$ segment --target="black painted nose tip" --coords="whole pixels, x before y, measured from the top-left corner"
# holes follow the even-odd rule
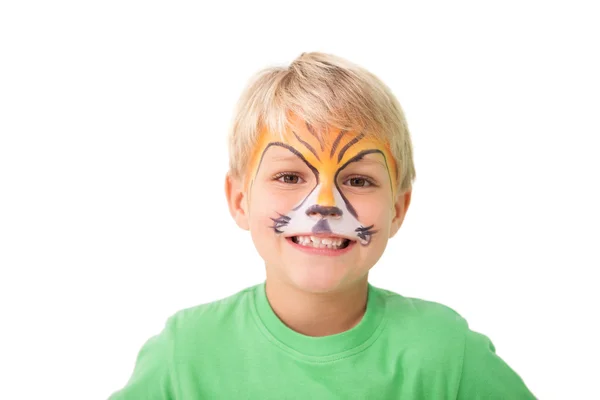
[[[343,211],[340,208],[336,207],[323,206],[317,205],[313,205],[306,210],[306,214],[309,216],[315,216],[315,215],[323,217],[340,217],[343,215]]]

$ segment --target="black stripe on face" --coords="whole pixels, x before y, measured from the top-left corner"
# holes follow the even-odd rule
[[[336,173],[336,177],[339,172],[340,172],[348,165],[353,162],[355,162],[359,161],[367,155],[370,154],[376,154],[376,153],[380,154],[384,157],[386,168],[388,171],[388,175],[389,173],[389,169],[387,163],[387,161],[384,154],[381,150],[377,149],[368,149],[362,151],[358,153],[341,166]]]
[[[352,146],[362,139],[365,135],[366,134],[362,133],[361,134],[353,139],[344,146],[341,150],[338,156],[338,163],[341,162],[342,159],[346,151]]]
[[[311,145],[303,140],[294,132],[293,132],[297,140],[301,143],[311,152],[312,152],[315,157],[316,157],[319,162],[320,160],[320,159],[315,150]]]
[[[334,158],[333,157],[341,140],[343,136],[347,131],[346,130],[342,130],[338,135],[332,145],[331,151],[330,154],[330,158]]]
[[[313,127],[307,122],[306,121],[306,126],[308,131],[318,140],[322,151],[324,150],[324,143],[322,139],[316,133]]]
[[[355,209],[353,207],[344,195],[341,190],[338,184],[337,179],[340,172],[351,163],[359,161],[368,154],[380,153],[383,156],[390,183],[392,185],[389,169],[385,155],[381,150],[377,149],[368,149],[360,152],[345,163],[337,170],[334,179],[335,184],[337,189],[344,201],[349,211],[354,217],[358,219]],[[393,185],[392,188],[393,193]]]
[[[318,182],[317,184],[310,192],[302,201],[299,205],[292,209],[294,211],[296,211],[302,207],[302,206],[310,196],[313,192],[318,186]]]
[[[335,178],[335,185],[338,192],[342,198],[350,214],[353,215],[358,221],[358,216],[356,211],[349,201],[348,200],[344,195],[337,182],[337,174],[339,173],[336,173]]]
[[[263,159],[268,149],[272,146],[279,146],[287,149],[294,154],[300,158],[309,168],[314,174],[318,183],[319,174],[318,170],[309,162],[305,159],[303,155],[291,146],[280,142],[270,142],[264,149],[260,159],[259,164],[256,171],[255,176],[258,174]]]

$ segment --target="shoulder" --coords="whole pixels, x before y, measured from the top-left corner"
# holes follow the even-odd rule
[[[420,330],[424,327],[434,327],[463,330],[463,334],[467,328],[467,322],[457,311],[446,305],[433,301],[417,298],[407,297],[389,290],[380,288],[376,288],[386,309],[386,315],[389,321],[393,324],[398,323],[407,328],[412,328]]]
[[[466,320],[457,312],[449,306],[436,302],[423,299],[407,297],[385,289],[376,288],[385,307],[386,324],[385,329],[385,337],[391,347],[396,342],[402,343],[398,346],[406,346],[407,353],[413,355],[416,359],[429,360],[433,363],[444,363],[453,368],[459,367],[462,361],[468,324]]]
[[[445,371],[456,390],[460,387],[457,399],[483,398],[488,399],[535,399],[534,395],[530,392],[519,375],[501,358],[497,355],[494,344],[487,335],[471,330],[465,318],[452,308],[437,302],[408,297],[383,289],[377,289],[385,305],[387,318],[386,337],[391,346],[400,341],[404,347],[403,355],[421,367],[434,373]]]
[[[254,285],[224,298],[207,303],[197,305],[180,310],[171,316],[168,320],[167,324],[171,333],[179,340],[192,337],[198,338],[204,335],[209,335],[229,328],[240,323],[248,315],[248,311],[251,306],[255,289],[258,285]]]

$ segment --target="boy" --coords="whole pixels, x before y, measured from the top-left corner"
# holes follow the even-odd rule
[[[486,336],[469,330],[466,321],[452,309],[437,303],[403,296],[368,284],[368,272],[380,258],[389,239],[399,230],[410,203],[412,183],[415,177],[410,136],[401,107],[389,89],[371,73],[338,57],[317,53],[304,53],[287,68],[270,68],[259,73],[243,93],[238,105],[230,138],[230,170],[226,178],[226,193],[230,211],[237,225],[249,231],[266,267],[266,281],[221,300],[180,311],[169,319],[162,333],[150,339],[140,351],[132,377],[124,388],[110,399],[421,399],[535,399],[520,377],[496,355],[494,346]]]

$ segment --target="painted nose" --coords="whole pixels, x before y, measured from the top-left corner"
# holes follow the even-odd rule
[[[306,214],[310,217],[314,217],[316,216],[322,218],[328,217],[333,218],[338,218],[342,216],[344,212],[340,208],[336,207],[327,206],[313,205],[306,210]]]

